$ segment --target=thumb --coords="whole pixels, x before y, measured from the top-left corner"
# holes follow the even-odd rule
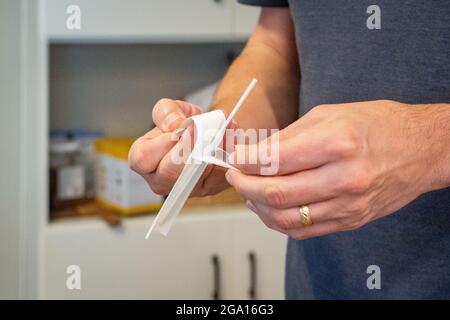
[[[152,113],[153,122],[158,128],[164,132],[171,132],[179,127],[183,120],[187,118],[197,114],[202,113],[202,109],[199,107],[186,102],[185,101],[168,99],[162,99],[157,102],[154,107]]]

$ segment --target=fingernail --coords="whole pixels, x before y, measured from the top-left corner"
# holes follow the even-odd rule
[[[179,129],[175,129],[172,133],[171,136],[171,140],[175,141],[179,141],[186,129],[187,128],[177,128]]]
[[[173,113],[168,114],[165,118],[162,124],[162,130],[166,131],[170,131],[172,126],[178,121],[180,121],[184,118],[178,113],[173,112]]]
[[[256,207],[253,204],[251,200],[247,200],[246,202],[246,206],[252,211],[256,213],[257,211]]]

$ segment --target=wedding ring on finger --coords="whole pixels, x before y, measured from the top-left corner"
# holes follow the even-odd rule
[[[310,213],[309,207],[305,205],[299,207],[300,219],[302,225],[305,226],[309,226],[313,224]]]

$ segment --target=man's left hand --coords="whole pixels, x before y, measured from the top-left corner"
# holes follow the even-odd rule
[[[272,176],[260,176],[261,166],[257,164],[235,164],[242,171],[228,170],[226,175],[228,182],[247,199],[247,206],[258,215],[267,226],[297,239],[304,239],[358,228],[369,222],[397,211],[423,193],[436,187],[429,177],[440,173],[432,174],[434,157],[438,151],[433,148],[433,139],[437,139],[432,130],[436,125],[430,117],[426,117],[427,105],[408,105],[392,101],[382,100],[335,105],[323,105],[315,108],[298,120],[279,132],[279,143],[278,172]],[[307,204],[313,224],[309,226],[302,225],[298,209]],[[246,153],[257,152],[258,145],[244,146]]]

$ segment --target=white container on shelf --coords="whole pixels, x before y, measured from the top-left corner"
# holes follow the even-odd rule
[[[79,199],[83,198],[85,195],[85,169],[81,161],[80,145],[76,140],[59,140],[50,142],[50,157],[51,195],[52,205],[55,205],[60,202]]]

